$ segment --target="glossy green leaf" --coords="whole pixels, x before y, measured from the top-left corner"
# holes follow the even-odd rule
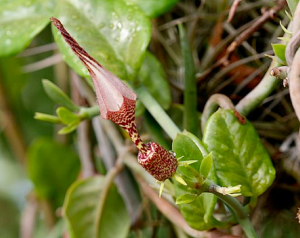
[[[170,86],[166,78],[166,76],[163,68],[161,64],[155,56],[149,52],[147,52],[144,60],[140,70],[138,74],[138,78],[141,83],[146,87],[151,94],[159,103],[165,110],[169,108],[171,103],[171,95]]]
[[[158,0],[160,1],[154,0],[128,0],[138,5],[145,13],[148,16],[152,18],[158,17],[159,16],[169,11],[179,0]]]
[[[217,199],[213,194],[204,193],[199,196],[192,202],[188,204],[183,204],[179,205],[180,210],[185,219],[191,227],[195,229],[202,230],[210,229],[216,226],[216,222],[212,215]],[[178,158],[183,156],[183,160],[196,160],[199,162],[189,165],[193,168],[199,172],[201,161],[202,163],[203,157],[200,149],[197,144],[202,144],[203,148],[204,146],[199,139],[196,143],[189,136],[189,134],[185,132],[185,133],[178,134],[173,142],[172,149],[176,154],[177,159]],[[175,181],[174,183],[176,198],[177,198],[183,194],[190,193],[186,186],[181,185]],[[213,170],[209,175],[209,179],[216,182],[216,178]]]
[[[212,152],[210,153],[206,156],[203,158],[200,168],[200,174],[205,178],[207,178],[209,174],[210,170],[211,171],[213,164],[213,157]]]
[[[70,99],[68,95],[64,92],[57,86],[55,84],[48,80],[44,79],[42,82],[44,89],[49,97],[55,102],[59,104],[61,106],[63,106],[72,111],[77,111],[79,110],[79,106],[78,106]]]
[[[78,116],[69,110],[63,107],[59,107],[56,111],[57,114],[62,123],[66,124],[67,125],[72,123],[73,124],[79,122],[80,122],[80,120]]]
[[[187,194],[183,194],[178,197],[177,196],[176,203],[177,205],[182,204],[187,204],[192,202],[196,199],[198,195],[197,194],[193,194],[185,193]]]
[[[208,121],[206,127],[203,140],[207,146],[209,150],[213,152],[214,160],[214,165],[218,179],[218,184],[225,187],[238,185],[242,185],[241,193],[245,196],[253,196],[254,199],[265,191],[272,183],[275,177],[275,170],[268,154],[261,142],[259,137],[255,129],[248,121],[243,125],[239,122],[232,110],[226,110],[220,109],[212,115]]]
[[[68,191],[64,206],[64,212],[72,238],[81,238],[85,237],[92,238],[126,238],[129,231],[130,220],[124,203],[115,186],[111,186],[106,198],[102,211],[99,211],[98,207],[105,182],[105,177],[101,176],[95,177],[75,182]]]
[[[292,12],[293,15],[295,11],[298,3],[300,1],[298,0],[287,0],[287,3],[291,12]]]
[[[79,44],[93,57],[106,68],[118,76],[122,79],[131,79],[135,77],[140,67],[151,36],[151,25],[149,20],[137,6],[127,4],[122,0],[60,0],[55,17],[59,19],[64,25],[66,29]],[[70,48],[65,42],[58,31],[53,26],[54,37],[65,60],[79,75],[89,77],[87,70],[75,55]]]
[[[29,149],[28,154],[28,169],[30,178],[34,184],[35,189],[39,196],[53,201],[56,206],[61,206],[66,192],[68,188],[78,175],[80,167],[80,163],[77,155],[68,147],[57,143],[50,139],[39,139],[32,144]]]
[[[0,5],[0,57],[6,56],[17,53],[24,49],[39,32],[44,29],[49,22],[54,1],[44,0],[16,0],[12,1],[6,0],[1,0]]]
[[[286,45],[280,44],[272,44],[272,47],[275,54],[281,61],[286,62],[285,52],[286,48]]]

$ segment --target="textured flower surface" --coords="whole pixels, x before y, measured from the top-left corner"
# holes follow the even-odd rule
[[[126,130],[134,143],[139,150],[138,161],[153,177],[160,181],[163,181],[173,176],[176,171],[178,162],[174,155],[155,142],[151,142],[146,145],[141,139],[137,131],[135,121],[135,114],[136,94],[117,77],[107,70],[88,54],[71,36],[66,30],[62,24],[58,19],[52,17],[51,21],[59,31],[67,43],[87,68],[91,76],[100,109],[101,115],[104,119],[109,119]]]
[[[150,142],[147,144],[148,148],[148,149],[146,153],[139,152],[138,157],[138,161],[146,171],[147,171],[156,179],[160,181],[163,181],[173,176],[176,171],[178,162],[174,155],[166,150],[156,142]]]

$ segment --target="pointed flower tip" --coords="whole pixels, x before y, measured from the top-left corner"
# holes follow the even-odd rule
[[[109,119],[118,124],[130,123],[128,121],[134,114],[136,98],[137,98],[136,94],[127,86],[116,76],[107,70],[85,51],[67,31],[59,20],[53,17],[49,18],[61,34],[65,41],[71,48],[73,51],[82,62],[88,70],[91,76],[100,109],[101,115],[104,119]]]

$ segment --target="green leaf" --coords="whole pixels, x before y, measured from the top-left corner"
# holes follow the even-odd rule
[[[279,44],[271,44],[273,49],[274,53],[281,61],[286,62],[285,54],[286,46],[287,45]]]
[[[195,229],[202,230],[210,229],[216,226],[216,222],[212,215],[217,199],[213,194],[203,193],[194,200],[194,201],[188,204],[183,204],[179,205],[180,210],[185,219],[190,226]],[[173,142],[172,149],[176,154],[176,158],[183,157],[183,160],[196,160],[199,162],[189,165],[193,168],[198,171],[203,158],[201,151],[205,146],[202,143],[202,142],[195,137],[191,139],[190,137],[191,133],[179,133]],[[175,194],[177,198],[183,194],[190,193],[187,186],[183,186],[174,181]],[[211,181],[216,181],[214,170],[212,170],[208,177]]]
[[[242,185],[242,189],[241,191],[244,196],[253,196],[254,199],[265,191],[272,183],[275,177],[275,171],[269,156],[261,142],[257,133],[253,126],[247,121],[242,125],[231,110],[226,110],[220,109],[212,115],[208,121],[206,127],[203,140],[207,146],[209,150],[213,152],[214,160],[214,164],[220,187],[221,186],[226,187],[238,185]]]
[[[290,10],[293,15],[295,11],[298,3],[300,1],[298,0],[287,0],[287,3]]]
[[[133,79],[136,75],[140,67],[151,36],[151,25],[149,20],[137,6],[127,4],[122,0],[60,0],[55,17],[59,19],[64,25],[66,29],[79,44],[93,57],[101,64],[122,79]],[[67,63],[81,76],[90,77],[86,69],[63,39],[56,29],[52,26],[55,40]]]
[[[210,170],[211,171],[213,164],[213,157],[212,152],[210,153],[206,156],[204,157],[200,167],[200,174],[205,178],[207,178],[209,174]]]
[[[75,124],[80,122],[80,118],[75,114],[69,110],[63,107],[59,107],[56,111],[57,114],[59,118],[62,122],[62,123],[67,125],[70,124]]]
[[[187,194],[183,194],[178,197],[177,196],[176,203],[177,205],[182,204],[187,204],[192,202],[196,199],[198,195],[196,194],[191,194],[185,193]]]
[[[30,178],[34,184],[36,192],[43,198],[53,201],[56,207],[61,206],[66,192],[68,188],[78,175],[80,167],[80,163],[78,157],[68,146],[64,146],[57,143],[50,139],[40,139],[31,144],[28,153],[28,169]]]
[[[49,97],[55,102],[62,106],[63,106],[72,111],[76,111],[75,112],[79,110],[79,106],[78,106],[68,97],[66,93],[63,92],[60,88],[50,81],[45,79],[41,81],[42,82],[44,89]]]
[[[94,238],[124,238],[128,235],[130,224],[130,220],[124,203],[115,186],[111,186],[106,198],[102,211],[98,211],[98,206],[105,182],[105,178],[102,176],[95,177],[75,182],[68,191],[64,206],[64,214],[69,226],[69,230],[72,235],[71,238],[81,238],[85,237]],[[101,214],[100,218],[98,218],[100,212]]]
[[[68,134],[72,132],[77,129],[77,128],[80,123],[80,121],[76,121],[74,122],[69,124],[58,131],[58,134],[62,135],[64,134]]]
[[[169,108],[171,103],[171,95],[170,86],[166,78],[166,76],[163,68],[161,64],[155,56],[149,52],[146,52],[146,55],[140,70],[138,74],[138,78],[151,94],[159,103],[165,110]]]
[[[169,11],[179,0],[158,0],[160,1],[154,0],[132,0],[128,1],[137,4],[145,13],[145,14],[151,18],[155,18]]]
[[[24,49],[39,32],[44,29],[49,22],[49,18],[51,15],[51,10],[53,9],[53,5],[54,1],[44,0],[23,0],[5,1],[1,0],[0,5],[0,49],[0,57],[11,55],[19,52]]]

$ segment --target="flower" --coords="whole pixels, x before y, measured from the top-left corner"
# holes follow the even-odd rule
[[[116,76],[107,70],[94,59],[78,44],[66,30],[60,21],[52,16],[51,20],[54,25],[60,32],[64,39],[88,70],[91,76],[100,109],[101,116],[105,119],[109,119],[126,130],[134,143],[139,150],[138,161],[153,177],[160,181],[163,181],[171,177],[175,174],[177,167],[177,160],[174,155],[155,142],[151,142],[146,145],[141,139],[137,131],[135,121],[135,107],[137,95]]]

